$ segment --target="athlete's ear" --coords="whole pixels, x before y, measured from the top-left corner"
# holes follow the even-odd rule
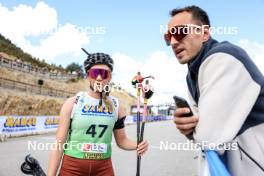
[[[203,25],[202,28],[203,42],[205,42],[209,40],[210,38],[210,26],[208,25]]]

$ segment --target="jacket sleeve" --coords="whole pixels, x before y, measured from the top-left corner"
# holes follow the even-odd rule
[[[200,96],[198,104],[198,110],[199,122],[196,127],[194,137],[197,142],[206,142],[218,144],[229,142],[235,137],[249,114],[257,99],[261,88],[252,78],[248,71],[240,61],[231,55],[224,53],[215,53],[204,61],[199,69],[198,83],[200,91]]]

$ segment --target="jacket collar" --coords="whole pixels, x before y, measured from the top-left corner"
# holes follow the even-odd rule
[[[204,43],[200,51],[196,57],[190,62],[188,63],[188,67],[190,72],[196,75],[198,75],[199,68],[201,64],[203,59],[210,49],[214,47],[214,45],[218,43],[218,41],[217,41],[212,38],[209,39],[209,40]]]

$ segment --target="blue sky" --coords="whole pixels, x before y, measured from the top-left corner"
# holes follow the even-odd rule
[[[51,0],[43,1],[57,11],[58,19],[59,24],[64,24],[68,22],[82,27],[86,26],[95,28],[100,26],[105,27],[106,35],[95,35],[91,36],[91,43],[85,47],[94,52],[101,51],[109,53],[122,52],[133,57],[133,58],[143,60],[151,55],[151,53],[157,50],[164,50],[171,54],[171,51],[164,45],[163,38],[160,32],[160,25],[165,25],[169,19],[169,11],[173,8],[194,4],[199,6],[206,10],[211,18],[211,22],[213,26],[234,26],[238,27],[238,33],[236,36],[228,35],[215,36],[219,40],[228,40],[236,43],[239,39],[243,38],[262,43],[264,42],[264,38],[262,33],[264,26],[264,20],[262,20],[264,13],[263,9],[264,5],[264,1],[259,0],[245,1],[240,1],[236,0],[232,1],[218,1],[200,0],[196,1],[174,0],[154,0],[156,1],[146,0],[142,1],[136,0],[132,1],[112,0],[102,2],[92,0],[59,1]],[[19,1],[0,1],[2,5],[11,9],[20,4],[25,4],[34,7],[38,1],[35,0]]]
[[[172,94],[184,95],[186,97],[185,75],[187,70],[185,66],[178,64],[170,48],[166,46],[163,40],[163,32],[161,33],[161,26],[165,27],[170,18],[169,13],[173,8],[182,7],[189,5],[197,5],[204,9],[208,13],[212,26],[228,30],[235,28],[238,32],[234,35],[213,35],[213,37],[220,41],[227,40],[239,45],[248,51],[250,55],[264,73],[264,37],[263,33],[264,25],[264,13],[263,9],[264,5],[264,1],[260,0],[242,1],[237,0],[229,1],[225,0],[221,1],[199,0],[192,1],[188,0],[135,0],[131,1],[117,0],[110,0],[102,2],[91,0],[77,0],[73,1],[51,0],[40,1],[32,0],[6,0],[0,2],[0,19],[1,23],[0,32],[10,39],[16,44],[24,50],[35,56],[45,60],[50,63],[60,64],[65,66],[73,62],[81,64],[85,58],[85,54],[79,49],[82,47],[86,48],[89,52],[104,52],[110,54],[114,59],[116,64],[114,74],[114,81],[119,83],[126,89],[132,91],[130,83],[130,78],[138,71],[142,71],[145,75],[152,74],[157,77],[153,84],[157,86],[156,102],[167,102],[171,100]],[[88,29],[88,33],[83,31],[79,29]]]

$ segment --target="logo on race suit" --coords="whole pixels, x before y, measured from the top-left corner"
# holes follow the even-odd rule
[[[111,106],[105,106],[91,105],[87,104],[83,106],[82,110],[81,110],[84,115],[93,114],[111,115],[113,114],[112,108],[109,107]]]
[[[107,145],[104,143],[87,143],[82,145],[82,150],[83,152],[96,153],[107,153]]]

